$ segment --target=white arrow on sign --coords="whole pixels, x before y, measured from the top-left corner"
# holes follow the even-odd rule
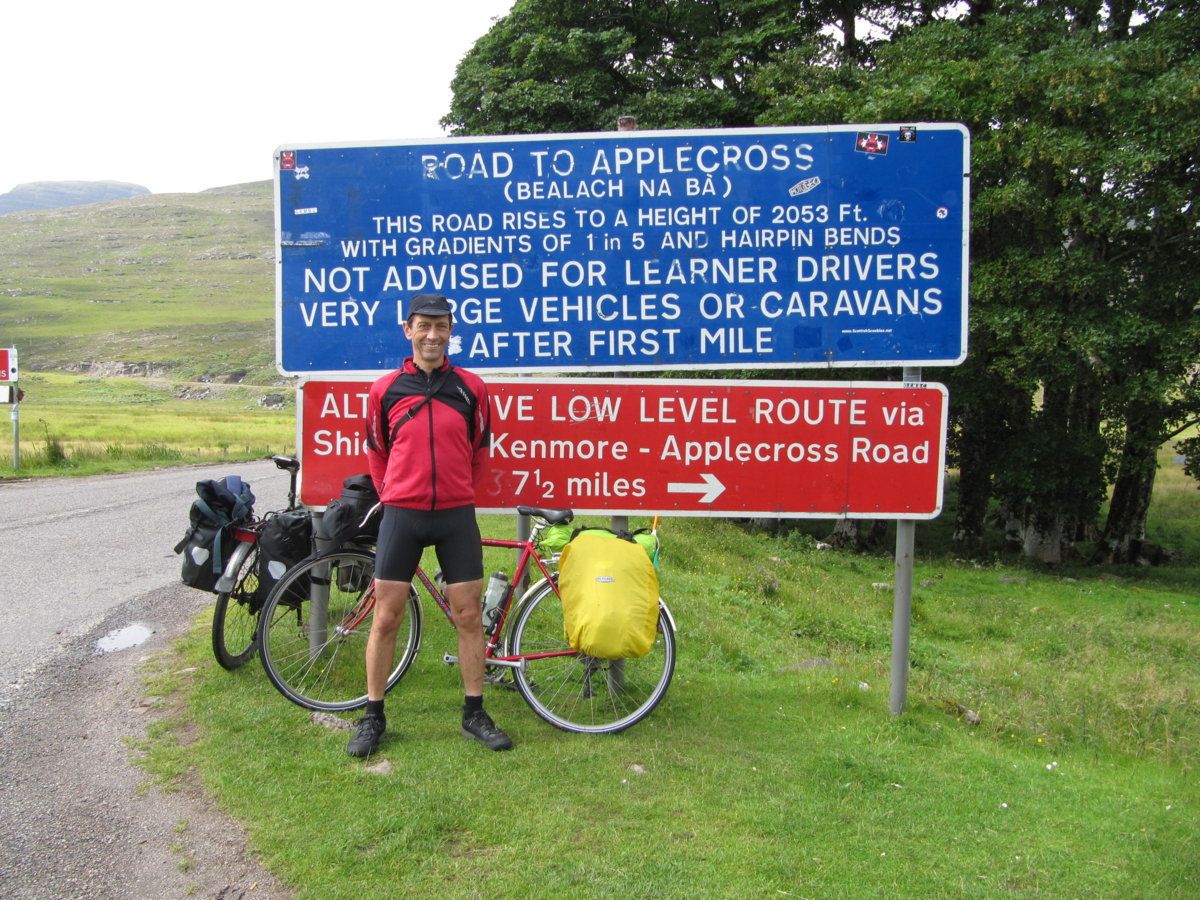
[[[699,498],[700,503],[711,503],[724,492],[725,486],[720,480],[710,473],[702,473],[703,483],[690,483],[676,482],[668,483],[667,488],[668,493],[698,493],[704,495]]]

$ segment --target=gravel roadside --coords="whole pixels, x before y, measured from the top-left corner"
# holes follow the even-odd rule
[[[140,739],[156,713],[147,700],[138,667],[185,631],[194,617],[212,597],[178,585],[153,591],[116,607],[86,634],[71,640],[53,656],[0,712],[0,895],[9,898],[223,898],[288,898],[292,893],[264,870],[247,850],[245,832],[223,814],[194,782],[168,792],[149,786],[146,774],[135,764],[128,741]],[[153,632],[138,647],[98,654],[97,639],[136,622]]]

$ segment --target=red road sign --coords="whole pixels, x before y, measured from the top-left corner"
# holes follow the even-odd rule
[[[708,381],[656,379],[493,379],[486,380],[492,397],[492,466],[478,499],[480,510],[507,512],[519,504],[571,507],[581,513],[717,516],[837,517],[929,519],[941,512],[948,396],[942,384],[831,382]],[[302,466],[301,497],[306,504],[321,506],[340,493],[343,477],[367,470],[362,440],[368,382],[313,380],[301,387],[299,438]]]
[[[17,350],[14,348],[0,348],[0,383],[16,382],[18,380],[17,361]]]

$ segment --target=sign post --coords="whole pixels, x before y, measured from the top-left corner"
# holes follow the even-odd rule
[[[20,441],[19,418],[19,402],[16,396],[14,386],[14,393],[11,412],[13,452],[13,466],[14,472],[19,471],[20,463]]]
[[[909,655],[911,628],[913,561],[915,549],[915,521],[911,519],[902,519],[897,522],[896,538],[891,673],[889,696],[889,710],[892,715],[899,715],[906,707],[909,670]],[[919,384],[921,376],[920,369],[904,368],[904,384]]]
[[[14,472],[19,471],[20,461],[19,413],[20,391],[18,385],[18,365],[16,348],[0,348],[0,384],[7,385],[11,398],[12,407],[10,415],[12,424],[13,460]]]

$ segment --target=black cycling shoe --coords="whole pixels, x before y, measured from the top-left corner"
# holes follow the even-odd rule
[[[364,716],[357,724],[356,730],[347,747],[348,754],[357,757],[367,757],[377,749],[382,737],[386,730],[386,724],[383,718],[375,716]]]
[[[462,737],[478,740],[493,751],[508,750],[513,746],[511,740],[507,734],[497,727],[486,711],[481,709],[463,718],[462,725]]]

